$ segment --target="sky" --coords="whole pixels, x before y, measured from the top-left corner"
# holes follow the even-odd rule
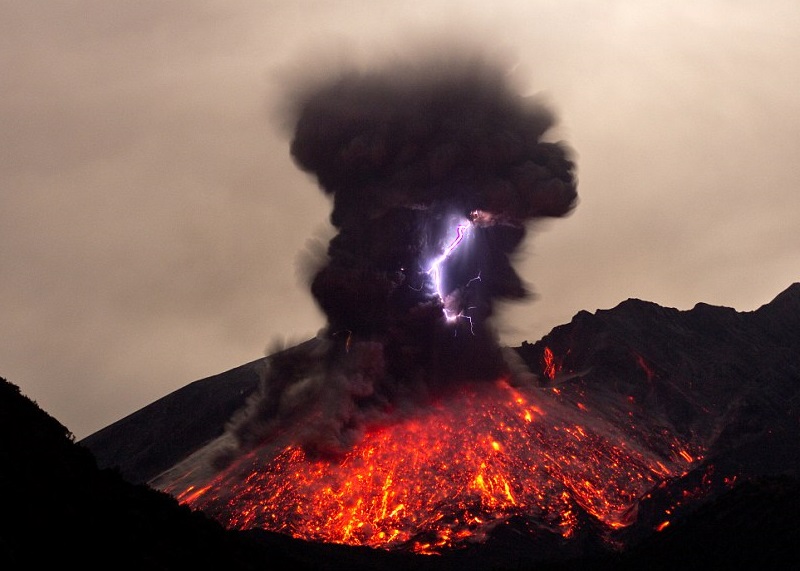
[[[800,4],[794,0],[530,0],[526,1],[324,0],[3,0],[0,13],[0,374],[81,439],[197,379],[215,375],[316,335],[326,325],[302,273],[304,254],[330,238],[330,201],[292,160],[285,113],[287,99],[298,85],[349,66],[368,67],[469,43],[507,62],[521,90],[545,100],[559,121],[552,135],[574,149],[579,197],[576,209],[566,218],[548,219],[530,228],[515,267],[534,294],[530,300],[504,305],[495,321],[502,343],[512,346],[536,341],[583,309],[595,313],[633,297],[684,310],[702,302],[751,312],[800,279]]]

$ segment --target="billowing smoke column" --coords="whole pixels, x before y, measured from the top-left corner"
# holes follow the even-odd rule
[[[313,348],[288,350],[273,357],[259,396],[232,426],[240,447],[248,448],[289,433],[310,451],[337,452],[356,440],[365,426],[459,382],[492,379],[509,374],[509,365],[490,325],[495,299],[523,299],[528,292],[509,260],[524,238],[528,224],[536,218],[565,216],[577,203],[574,165],[565,146],[542,140],[555,121],[548,109],[513,91],[504,70],[484,63],[447,61],[409,68],[343,73],[306,91],[297,102],[291,153],[299,167],[314,175],[323,192],[332,198],[331,223],[338,232],[329,243],[327,254],[311,278],[311,292],[328,319],[327,327]]]

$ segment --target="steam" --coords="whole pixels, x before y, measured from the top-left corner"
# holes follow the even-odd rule
[[[535,99],[515,92],[506,69],[477,58],[464,57],[366,70],[346,70],[302,90],[291,104],[291,154],[299,167],[314,176],[322,192],[333,200],[330,221],[337,232],[308,276],[312,295],[327,317],[327,326],[314,342],[272,355],[259,392],[229,426],[241,450],[286,437],[317,453],[337,453],[355,442],[366,425],[394,415],[459,383],[517,376],[518,363],[508,360],[490,322],[497,299],[522,300],[530,293],[510,262],[532,222],[543,217],[562,217],[572,212],[577,200],[573,161],[566,145],[544,140],[555,123],[554,115]]]

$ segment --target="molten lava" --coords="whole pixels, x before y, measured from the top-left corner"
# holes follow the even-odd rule
[[[403,416],[395,423],[368,431],[359,443],[337,460],[313,458],[292,444],[280,449],[262,447],[243,457],[202,487],[175,484],[170,491],[183,503],[202,510],[231,529],[261,528],[312,540],[434,553],[471,541],[481,541],[494,526],[518,515],[569,538],[576,532],[580,508],[611,530],[632,524],[636,503],[646,492],[667,479],[684,473],[699,453],[670,435],[659,452],[619,427],[592,417],[576,403],[564,401],[560,392],[511,387],[506,381],[463,386],[453,396]]]

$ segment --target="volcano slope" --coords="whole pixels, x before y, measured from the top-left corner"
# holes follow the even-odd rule
[[[709,557],[730,557],[741,563],[750,555],[763,563],[770,552],[797,561],[798,525],[785,511],[797,507],[798,444],[800,365],[800,284],[793,284],[769,303],[750,313],[700,303],[686,312],[634,299],[595,313],[582,312],[535,343],[524,343],[514,350],[534,375],[529,388],[560,410],[573,410],[577,418],[602,423],[635,447],[685,461],[680,470],[667,471],[628,503],[626,516],[610,526],[571,488],[578,501],[569,505],[579,514],[569,537],[549,532],[533,517],[509,512],[477,540],[450,545],[436,558],[440,565],[471,552],[470,561],[492,566],[596,558],[595,564],[623,565],[626,561],[660,552],[663,561],[686,566],[686,559],[707,563]],[[116,467],[129,481],[154,483],[225,433],[225,424],[259,389],[259,372],[275,354],[219,375],[190,384],[83,440],[103,467]],[[252,528],[248,533],[282,543],[281,536]],[[730,517],[710,525],[721,501]],[[752,506],[745,517],[735,509],[740,503]],[[348,548],[315,542],[321,550]],[[302,352],[317,341],[285,350]],[[713,556],[709,549],[715,545],[728,547]],[[684,534],[694,520],[697,527],[690,537]],[[779,502],[759,501],[762,492]],[[296,544],[287,539],[282,548]]]

